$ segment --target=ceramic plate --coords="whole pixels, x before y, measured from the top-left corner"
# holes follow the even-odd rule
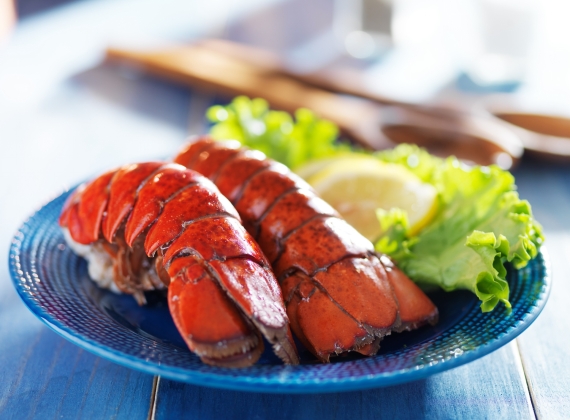
[[[440,310],[439,325],[386,337],[377,356],[367,358],[355,356],[340,358],[329,364],[320,364],[306,351],[301,352],[302,364],[298,366],[285,366],[267,350],[255,366],[242,369],[224,369],[205,365],[188,350],[173,324],[163,295],[150,294],[148,306],[139,307],[131,297],[99,289],[88,278],[86,262],[67,247],[57,223],[58,216],[68,192],[47,204],[25,222],[13,239],[9,257],[10,271],[17,291],[30,310],[52,329],[73,343],[99,356],[128,367],[179,381],[208,386],[239,390],[288,393],[307,392],[337,392],[391,385],[416,380],[475,360],[503,346],[522,332],[534,321],[544,307],[551,285],[549,265],[544,251],[523,270],[508,269],[508,279],[511,290],[512,313],[508,316],[502,306],[491,313],[481,313],[477,299],[469,292],[437,293],[429,294]]]

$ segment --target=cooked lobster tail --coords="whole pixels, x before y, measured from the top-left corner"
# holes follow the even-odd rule
[[[342,219],[334,209],[316,195],[312,188],[283,165],[266,158],[262,153],[244,148],[236,141],[214,141],[206,136],[192,141],[174,160],[210,178],[237,209],[246,228],[258,242],[270,262],[281,285],[292,329],[301,342],[322,361],[327,362],[330,356],[348,351],[355,351],[368,355],[375,354],[382,338],[393,330],[411,329],[437,319],[437,309],[425,294],[390,263],[387,272],[381,256],[375,253],[373,245]],[[409,291],[415,298],[405,298]]]
[[[122,291],[133,295],[140,304],[144,303],[144,291],[168,287],[168,304],[175,324],[188,345],[204,362],[218,366],[237,367],[249,366],[258,360],[263,350],[262,335],[271,343],[276,354],[286,363],[298,364],[298,357],[291,334],[280,288],[263,253],[244,228],[235,209],[210,181],[204,177],[179,165],[151,162],[126,166],[105,174],[76,190],[66,202],[59,223],[67,231],[71,246],[81,250],[81,245],[90,247],[88,252],[82,251],[88,258],[104,259],[113,270],[102,271],[90,268],[90,274],[98,280],[109,282],[104,277],[110,275],[115,286]]]

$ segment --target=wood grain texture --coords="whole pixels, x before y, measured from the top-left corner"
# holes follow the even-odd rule
[[[218,390],[179,383],[161,378],[158,388],[155,418],[159,420],[184,418],[191,419],[215,419],[219,418],[236,419],[381,419],[477,419],[481,418],[528,419],[534,418],[528,394],[513,347],[509,345],[496,352],[470,364],[423,380],[397,386],[357,392],[328,394],[286,395],[265,394]]]
[[[570,283],[567,279],[570,275],[570,165],[544,163],[527,159],[519,170],[515,173],[521,196],[528,199],[532,203],[537,219],[545,226],[546,246],[552,262],[553,284],[551,295],[543,312],[531,327],[519,337],[518,343],[537,418],[542,419],[566,419],[570,417],[570,338],[568,332],[570,328],[569,306],[570,294]]]
[[[3,297],[0,301],[0,330],[2,337],[0,343],[0,418],[26,419],[31,418],[45,419],[66,418],[125,418],[131,415],[136,416],[131,418],[146,418],[150,406],[153,377],[125,368],[104,360],[84,351],[63,339],[33,318],[12,291],[7,290],[7,275],[3,271],[1,281]]]
[[[66,341],[37,320],[21,301],[13,287],[7,270],[8,232],[0,227],[1,236],[6,239],[0,243],[0,337],[0,419],[111,418],[146,418],[150,405],[153,381],[152,376],[130,370],[99,358]]]

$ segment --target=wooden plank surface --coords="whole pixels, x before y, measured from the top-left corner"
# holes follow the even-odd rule
[[[547,239],[546,244],[552,263],[553,287],[547,306],[536,321],[518,340],[519,347],[537,418],[542,419],[566,419],[570,417],[570,338],[570,328],[569,304],[570,296],[570,164],[550,164],[527,159],[516,174],[521,196],[530,200],[539,221],[544,225]]]
[[[264,394],[219,390],[179,383],[161,378],[157,389],[155,420],[184,418],[189,419],[303,419],[480,419],[533,419],[534,415],[522,373],[515,346],[509,345],[492,354],[465,366],[433,376],[427,379],[391,387],[347,393],[291,395]]]
[[[570,296],[570,232],[565,233],[551,233],[548,238],[548,247],[553,263],[554,282],[552,292],[547,306],[544,311],[534,324],[518,340],[523,363],[531,393],[534,401],[537,418],[542,419],[567,419],[570,415],[570,335],[566,332],[570,331],[570,319],[568,315],[568,308]]]
[[[31,342],[7,343],[0,344],[0,374],[3,379],[0,389],[0,418],[13,419],[25,419],[30,418],[45,419],[68,418],[86,419],[93,418],[146,418],[150,409],[153,384],[153,376],[127,369],[87,353],[42,326],[38,326]],[[13,334],[3,334],[3,338],[12,338]],[[29,331],[34,329],[28,324],[23,327]]]
[[[111,418],[126,418],[132,414],[136,418],[145,418],[149,410],[153,388],[153,376],[133,371],[97,357],[77,347],[50,330],[31,314],[18,297],[9,277],[7,260],[9,240],[17,227],[12,225],[14,221],[9,218],[0,227],[0,326],[0,419]],[[24,216],[27,210],[15,202],[12,208]],[[0,202],[7,203],[11,201],[8,196],[2,195]],[[5,207],[2,215],[8,216]]]

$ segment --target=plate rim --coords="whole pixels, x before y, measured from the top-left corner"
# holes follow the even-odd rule
[[[77,346],[93,354],[125,367],[165,378],[200,386],[239,391],[270,393],[322,393],[345,392],[390,386],[418,380],[467,364],[492,352],[507,344],[521,334],[533,323],[543,310],[551,293],[553,276],[549,254],[544,245],[539,249],[544,275],[543,279],[544,285],[538,300],[534,301],[534,309],[507,333],[458,357],[451,358],[419,368],[408,368],[390,372],[371,374],[365,376],[321,379],[307,379],[302,382],[292,382],[286,378],[280,380],[270,379],[266,377],[229,376],[208,372],[200,372],[170,365],[165,365],[126,353],[98,342],[72,329],[34,301],[24,289],[19,281],[22,277],[16,266],[16,256],[22,255],[19,251],[22,243],[21,236],[25,235],[31,222],[43,209],[54,201],[73,191],[75,187],[53,196],[22,223],[12,238],[8,261],[11,279],[18,295],[28,309],[51,330]],[[284,365],[283,370],[294,370],[295,367]],[[45,218],[42,224],[54,223]]]

